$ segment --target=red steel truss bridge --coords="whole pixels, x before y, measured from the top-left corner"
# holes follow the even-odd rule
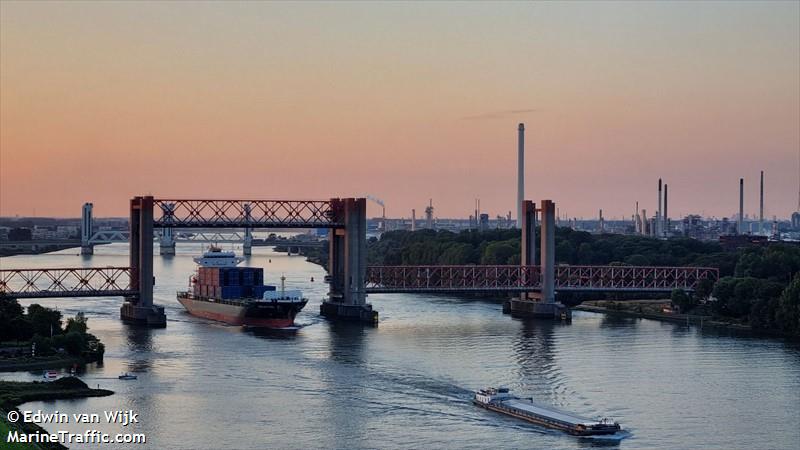
[[[132,296],[137,294],[136,290],[132,288],[132,269],[128,267],[105,267],[101,268],[59,268],[37,269],[16,269],[0,270],[0,300],[4,297],[23,298],[75,297],[126,296]]]
[[[155,199],[153,225],[158,228],[214,228],[237,227],[260,228],[341,228],[344,224],[336,221],[331,201],[323,200],[203,200]]]
[[[541,290],[541,272],[539,266],[489,266],[466,265],[458,266],[367,266],[366,289],[367,293],[462,292],[525,292]],[[24,269],[0,270],[0,295],[18,298],[113,296],[134,296],[138,292],[131,287],[132,271],[129,267],[94,268]],[[706,279],[717,282],[720,270],[714,268],[690,267],[571,266],[556,266],[555,288],[560,291],[655,292],[669,292],[675,289],[694,290],[700,281]]]
[[[367,266],[366,291],[372,293],[437,292],[445,293],[472,292],[520,292],[539,291],[542,286],[541,266],[493,266],[463,265],[456,266]],[[555,289],[559,291],[656,292],[671,292],[674,288],[692,292],[703,279],[719,280],[719,270],[715,268],[693,267],[643,267],[621,266],[555,266]]]

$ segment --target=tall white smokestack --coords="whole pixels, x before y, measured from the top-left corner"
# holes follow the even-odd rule
[[[518,180],[517,205],[517,228],[522,229],[522,203],[524,199],[524,124],[520,123],[518,127]]]
[[[664,227],[663,231],[664,233],[664,237],[669,237],[669,207],[667,203],[668,187],[666,183],[664,183]]]

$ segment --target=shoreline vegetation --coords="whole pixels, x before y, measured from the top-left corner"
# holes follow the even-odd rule
[[[46,245],[37,246],[37,248],[17,249],[0,249],[0,257],[6,257],[22,255],[38,255],[74,248],[79,248],[81,245],[71,244],[48,244]]]
[[[33,303],[25,310],[16,299],[5,299],[0,302],[0,372],[57,368],[81,366],[94,362],[102,362],[105,348],[98,338],[88,332],[88,320],[82,312],[68,319],[63,327],[62,312]]]
[[[668,298],[660,300],[631,300],[622,302],[608,301],[586,301],[574,307],[575,310],[627,317],[648,319],[703,327],[707,326],[742,331],[751,331],[771,335],[776,335],[762,330],[755,330],[749,325],[706,314],[684,314],[671,311],[672,303]]]
[[[94,362],[101,362],[102,359],[85,358],[80,356],[58,355],[49,355],[51,356],[31,357],[22,357],[6,359],[0,359],[0,372],[29,371],[79,367],[83,367]]]
[[[681,237],[665,239],[615,234],[596,234],[564,228],[556,228],[556,264],[578,265],[687,266],[714,267],[720,269],[720,281],[702,283],[690,294],[677,290],[672,292],[669,299],[671,315],[644,313],[623,305],[634,300],[656,300],[665,298],[663,293],[648,295],[637,293],[558,293],[558,300],[572,308],[586,303],[586,307],[600,308],[587,302],[616,302],[614,313],[647,314],[656,319],[671,320],[679,313],[685,322],[686,315],[709,317],[712,322],[728,324],[730,328],[747,329],[771,335],[800,337],[800,246],[787,243],[771,243],[762,246],[747,245],[734,249],[726,249],[716,242],[707,242]],[[423,229],[416,231],[392,231],[383,233],[380,238],[369,238],[367,242],[368,265],[516,265],[520,263],[520,241],[518,229],[456,232]],[[299,249],[309,262],[327,268],[328,246]]]
[[[113,391],[102,389],[92,389],[79,379],[74,377],[67,377],[48,382],[41,382],[37,381],[29,382],[0,381],[0,435],[3,443],[9,433],[16,430],[21,434],[45,434],[49,432],[37,424],[24,422],[10,423],[6,420],[9,411],[19,411],[18,406],[24,403],[34,401],[68,399],[109,396],[114,394]],[[8,448],[54,450],[62,450],[68,448],[58,443],[39,443],[37,444],[18,444]]]

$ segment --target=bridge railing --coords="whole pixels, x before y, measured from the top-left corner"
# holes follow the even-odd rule
[[[333,222],[334,213],[330,201],[312,200],[200,200],[154,199],[154,227],[190,228],[205,227],[211,228],[228,227],[271,228],[325,228],[342,227],[341,223]]]
[[[373,266],[367,267],[366,282],[366,289],[370,292],[412,292],[416,291],[433,292],[503,291],[530,291],[542,284],[539,266],[521,266],[517,265],[495,266],[461,265],[459,266]]]
[[[131,283],[133,276],[133,270],[128,267],[105,267],[101,268],[58,268],[36,269],[8,269],[0,270],[0,298],[6,297],[21,298],[73,297],[102,296],[126,296],[138,294]]]
[[[461,266],[372,266],[367,268],[366,281],[366,291],[376,293],[405,292],[464,292],[468,291],[495,292],[517,292],[536,291],[541,289],[541,266],[495,266],[465,265]],[[715,268],[695,267],[646,267],[624,266],[562,266],[555,267],[555,289],[565,291],[641,291],[668,292],[674,289],[694,290],[701,280],[708,279],[715,281],[719,279],[719,270]]]

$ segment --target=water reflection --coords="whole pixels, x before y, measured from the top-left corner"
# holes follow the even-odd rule
[[[347,430],[347,433],[335,432],[328,447],[333,448],[357,448],[368,438],[366,432],[366,420],[362,415],[350,414],[346,412],[364,408],[364,404],[369,387],[362,381],[365,345],[365,340],[371,328],[355,323],[329,322],[328,359],[334,364],[323,373],[323,382],[330,395],[326,396],[324,410],[328,411],[328,419],[333,430]]]
[[[126,336],[126,343],[132,357],[126,363],[129,372],[145,372],[152,367],[152,355],[155,351],[152,334],[158,331],[146,327],[134,325],[125,324],[124,328]]]
[[[555,360],[555,352],[554,331],[556,327],[566,326],[560,323],[549,320],[526,318],[522,319],[514,319],[522,322],[514,342],[513,349],[518,369],[519,386],[515,389],[521,392],[535,392],[539,395],[546,395],[551,398],[558,387],[559,373],[558,365]]]
[[[374,328],[374,327],[357,323],[339,322],[329,322],[329,329],[330,334],[328,342],[329,356],[331,360],[347,364],[360,364],[364,362],[364,341],[368,332]]]
[[[601,328],[616,329],[626,329],[635,328],[642,319],[634,317],[612,314],[602,314],[599,325]]]

